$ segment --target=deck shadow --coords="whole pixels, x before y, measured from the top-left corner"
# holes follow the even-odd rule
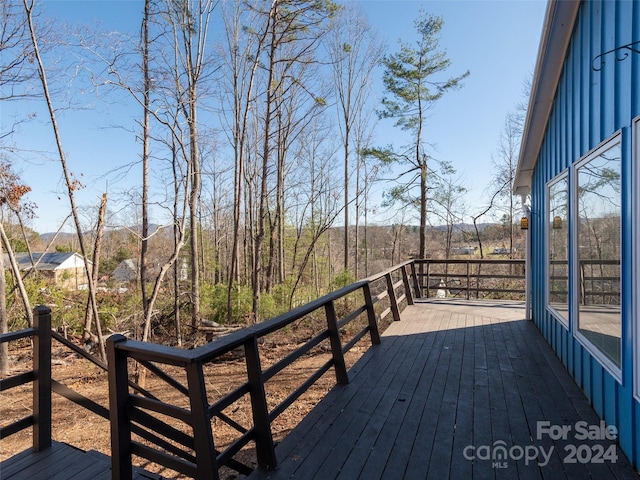
[[[600,432],[600,421],[580,390],[531,321],[522,320],[524,309],[503,302],[490,306],[476,302],[428,302],[405,308],[400,322],[395,322],[383,335],[382,345],[370,348],[349,372],[350,384],[335,386],[316,407],[276,448],[280,468],[271,472],[256,471],[250,478],[342,478],[346,479],[401,478],[465,479],[504,478],[538,479],[545,478],[639,478],[613,439],[585,439],[582,431]]]

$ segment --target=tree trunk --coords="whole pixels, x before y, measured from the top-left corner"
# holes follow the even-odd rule
[[[9,241],[7,237],[2,223],[0,223],[0,233],[1,241],[4,245],[5,249],[7,253],[17,286],[19,290],[22,301],[25,311],[25,317],[27,318],[30,328],[33,324],[33,314],[29,300],[15,256],[11,248]]]
[[[420,222],[419,245],[419,258],[423,259],[426,258],[426,237],[427,215],[427,169],[426,158],[420,164],[421,171],[420,178]]]
[[[199,292],[199,276],[198,233],[199,228],[198,219],[198,208],[201,184],[201,176],[199,156],[197,141],[198,137],[196,118],[197,109],[196,108],[197,94],[195,84],[189,90],[190,109],[189,130],[190,154],[190,160],[192,165],[191,178],[191,188],[189,200],[190,220],[191,273],[191,294],[192,308],[191,323],[192,327],[196,327],[200,317],[199,304],[200,297]]]
[[[142,217],[141,245],[139,261],[139,274],[141,297],[143,314],[146,319],[148,313],[149,301],[147,287],[147,258],[149,230],[148,194],[149,186],[149,132],[150,126],[149,122],[150,92],[149,55],[149,32],[150,0],[145,0],[142,37],[143,48],[142,57],[142,64],[144,88],[143,97],[143,121],[142,144]]]
[[[103,193],[100,207],[98,221],[96,229],[96,238],[94,246],[92,272],[92,279],[95,285],[98,283],[99,267],[100,255],[103,235],[104,219],[106,211],[107,199],[107,193]],[[93,313],[89,300],[88,300],[86,305],[85,318],[83,337],[85,342],[91,339],[91,328]]]
[[[350,131],[349,124],[350,118],[346,117],[345,122],[344,149],[344,213],[344,269],[345,271],[349,269],[349,139]]]
[[[271,153],[270,140],[272,108],[273,98],[274,100],[273,81],[275,64],[276,44],[277,41],[276,28],[278,9],[278,2],[274,0],[270,14],[271,30],[271,38],[269,56],[269,65],[267,82],[266,105],[263,136],[262,163],[260,183],[260,192],[258,214],[258,230],[255,241],[255,252],[253,261],[252,284],[253,289],[252,310],[255,319],[258,320],[259,299],[262,288],[262,253],[265,234],[266,213],[268,188],[268,166]]]
[[[178,177],[178,169],[175,145],[172,145],[172,166],[174,186],[174,192],[173,215],[174,220],[173,229],[173,246],[174,252],[180,252],[183,244],[183,231],[178,223],[177,219],[182,216],[179,211],[180,183]],[[180,307],[180,294],[181,290],[180,283],[182,267],[179,255],[176,255],[176,260],[174,264],[173,278],[174,286],[174,322],[176,333],[176,345],[182,346]],[[147,310],[147,318],[151,318]]]
[[[8,325],[6,305],[6,283],[5,272],[4,257],[2,245],[0,241],[0,334],[8,333]],[[8,342],[3,343],[0,343],[0,375],[7,375],[9,370]]]

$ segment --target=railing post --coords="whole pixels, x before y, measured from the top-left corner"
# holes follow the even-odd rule
[[[374,305],[371,293],[370,285],[367,281],[363,287],[363,291],[364,295],[367,312],[368,322],[370,330],[370,334],[371,340],[373,345],[378,345],[381,343],[377,320],[375,312]]]
[[[471,286],[470,273],[470,263],[468,260],[466,263],[467,288],[466,299],[469,300],[470,298],[470,290]]]
[[[194,442],[194,448],[196,460],[196,480],[218,480],[219,478],[212,429],[202,365],[200,362],[189,362],[185,367],[187,376]]]
[[[258,465],[265,470],[274,470],[277,466],[277,457],[276,457],[264,386],[258,348],[257,338],[254,336],[244,344],[247,369],[248,381],[250,388],[251,403],[255,435],[255,442]]]
[[[390,301],[390,307],[393,315],[394,321],[400,321],[400,313],[398,308],[397,301],[393,284],[393,281],[390,273],[387,273],[385,276],[387,284],[387,288],[388,294]]]
[[[415,299],[416,298],[421,298],[422,294],[420,284],[416,271],[415,261],[411,261],[411,272],[413,280],[414,286]]]
[[[108,365],[109,407],[109,412],[111,432],[111,464],[113,480],[132,480],[132,469],[131,454],[132,450],[131,435],[131,428],[127,413],[127,406],[129,397],[127,355],[117,349],[117,344],[127,339],[122,334],[111,335],[107,340],[106,349]]]
[[[403,265],[401,269],[402,270],[402,274],[405,291],[407,302],[408,305],[412,305],[414,304],[413,297],[407,272],[406,269],[407,265]]]
[[[325,310],[333,359],[337,384],[348,384],[349,382],[341,342],[337,325],[337,317],[333,300],[325,304]]]
[[[45,306],[36,306],[33,312],[33,326],[39,331],[34,340],[33,365],[34,371],[33,394],[33,414],[34,418],[33,435],[33,451],[40,451],[51,447],[52,421],[51,390],[51,309]]]
[[[427,269],[426,276],[427,280],[426,285],[426,290],[427,294],[426,297],[429,298],[430,296],[430,262],[429,262],[425,265],[427,266],[426,271]],[[421,276],[421,280],[422,279],[425,277]],[[421,286],[421,293],[422,291],[422,284]]]

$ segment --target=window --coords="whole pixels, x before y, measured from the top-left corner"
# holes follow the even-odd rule
[[[620,133],[596,149],[576,165],[576,190],[574,194],[576,199],[577,273],[577,330],[582,339],[587,341],[596,356],[617,371],[621,368],[621,209],[621,154]]]
[[[569,238],[569,215],[569,185],[567,172],[565,172],[549,182],[547,189],[547,242],[548,248],[547,269],[548,273],[547,294],[547,304],[551,310],[566,327],[568,327],[569,293],[569,264],[568,260]]]

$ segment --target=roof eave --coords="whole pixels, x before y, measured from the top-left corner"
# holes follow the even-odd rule
[[[530,192],[532,175],[538,158],[561,74],[581,1],[577,0],[552,0],[548,2],[532,86],[513,188],[513,193],[524,197]]]

